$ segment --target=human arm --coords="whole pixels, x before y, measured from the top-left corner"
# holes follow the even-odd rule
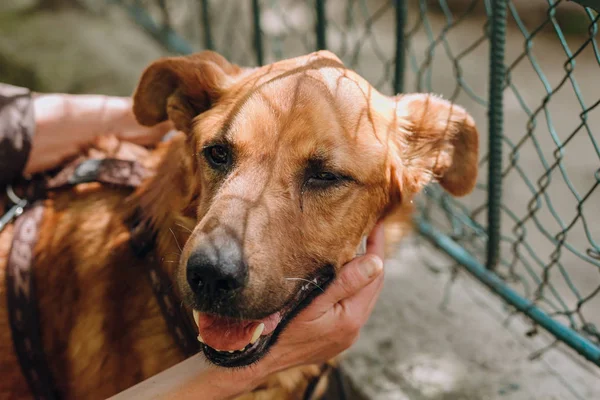
[[[169,121],[150,128],[139,125],[132,112],[132,99],[124,97],[114,97],[98,95],[82,95],[48,94],[36,96],[33,103],[36,126],[36,132],[33,138],[31,153],[25,168],[25,173],[30,174],[40,172],[58,165],[66,159],[78,153],[80,149],[90,144],[99,136],[113,135],[122,140],[142,145],[149,145],[158,142],[173,127]]]
[[[98,136],[113,135],[123,140],[145,145],[156,143],[173,127],[168,121],[151,128],[140,126],[136,121],[131,110],[131,98],[94,95],[33,94],[27,89],[0,83],[0,187],[4,186],[24,174],[33,174],[58,166],[68,158],[77,154],[81,148],[90,145]]]

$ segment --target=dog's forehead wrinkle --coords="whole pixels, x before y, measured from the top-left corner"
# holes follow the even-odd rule
[[[247,81],[242,83],[240,87],[234,87],[230,89],[231,93],[238,94],[232,98],[224,96],[226,102],[231,104],[224,123],[219,135],[226,135],[230,128],[230,125],[234,123],[242,111],[249,102],[254,99],[270,87],[278,83],[279,81],[297,74],[302,74],[305,69],[300,68],[290,70],[286,70],[275,75],[275,77],[269,77],[269,72],[259,72],[257,77],[249,77]],[[282,99],[282,96],[274,96],[273,99]]]
[[[264,153],[273,149],[280,139],[279,134],[280,130],[279,121],[280,110],[276,109],[276,105],[271,104],[259,95],[253,101],[245,103],[243,107],[238,110],[233,119],[224,121],[216,137],[223,138],[233,144],[238,152],[251,154]]]
[[[235,123],[236,119],[248,109],[250,104],[254,106],[259,103],[268,108],[274,113],[280,115],[298,112],[298,106],[317,98],[327,99],[332,104],[336,101],[332,96],[332,92],[324,82],[320,79],[312,75],[305,73],[300,73],[296,75],[288,75],[284,78],[269,81],[257,87],[252,88],[245,94],[238,99],[230,112],[228,117],[224,126],[224,130],[228,130],[230,125]]]
[[[296,80],[290,82],[286,79],[270,81],[268,85],[262,85],[260,90],[253,90],[251,94],[245,96],[235,112],[224,122],[222,130],[235,142],[242,141],[253,147],[254,152],[261,148],[272,153],[282,150],[280,140],[290,135],[290,125],[300,122],[306,127],[295,136],[304,137],[310,142],[322,136],[337,137],[346,144],[349,138],[354,139],[355,145],[362,145],[356,141],[365,128],[376,136],[380,135],[375,130],[374,118],[367,107],[339,107],[337,103],[348,102],[347,90],[332,95],[325,82],[312,76],[308,79],[304,76],[299,77],[291,75],[287,78]],[[359,83],[354,82],[350,77],[346,79],[353,84],[345,86],[356,87],[363,97],[367,97]],[[339,81],[344,74],[334,69],[330,81]],[[278,140],[261,140],[266,136]],[[321,95],[324,90],[330,93],[326,96]],[[307,130],[316,132],[306,136]],[[327,126],[321,126],[323,120]],[[299,138],[288,138],[293,141]]]

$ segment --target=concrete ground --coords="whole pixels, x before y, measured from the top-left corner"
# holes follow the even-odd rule
[[[542,331],[534,337],[526,337],[532,326],[521,316],[510,317],[504,304],[484,287],[460,269],[454,270],[452,261],[422,239],[412,238],[391,258],[386,261],[386,280],[382,295],[358,342],[346,354],[341,367],[351,386],[348,391],[353,399],[412,400],[487,400],[500,399],[523,400],[543,400],[600,399],[600,369],[585,361],[562,345],[552,346],[553,340]]]

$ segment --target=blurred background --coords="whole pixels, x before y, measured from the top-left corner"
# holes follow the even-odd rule
[[[600,369],[585,358],[600,364],[600,109],[600,52],[597,42],[598,12],[571,1],[515,0],[506,2],[505,50],[500,79],[503,104],[489,112],[491,0],[338,0],[316,1],[294,0],[1,0],[0,5],[0,81],[44,92],[94,93],[130,96],[144,67],[157,57],[214,48],[234,63],[250,66],[304,54],[325,46],[384,93],[421,91],[438,93],[466,108],[474,116],[481,133],[481,171],[477,190],[465,199],[453,200],[432,184],[419,201],[420,220],[433,227],[440,237],[449,238],[529,305],[535,305],[574,341],[567,346],[555,340],[556,332],[547,332],[515,312],[514,304],[495,297],[455,262],[456,252],[438,249],[422,236],[414,235],[387,263],[388,278],[383,296],[359,343],[347,355],[343,367],[355,398],[424,399],[600,399]],[[501,183],[502,193],[498,209],[497,261],[487,259],[490,181]],[[502,156],[502,167],[489,181],[488,123],[493,113],[503,122],[498,151]],[[581,355],[571,348],[579,342]]]

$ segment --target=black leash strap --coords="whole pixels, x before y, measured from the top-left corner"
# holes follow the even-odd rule
[[[39,229],[43,213],[43,205],[39,201],[29,208],[25,210],[15,223],[13,241],[8,257],[6,283],[9,320],[15,351],[19,360],[22,372],[28,383],[31,392],[35,399],[42,400],[49,400],[58,398],[50,370],[45,358],[39,319],[39,312],[37,306],[34,276],[32,268],[34,261],[34,249],[38,239]]]

